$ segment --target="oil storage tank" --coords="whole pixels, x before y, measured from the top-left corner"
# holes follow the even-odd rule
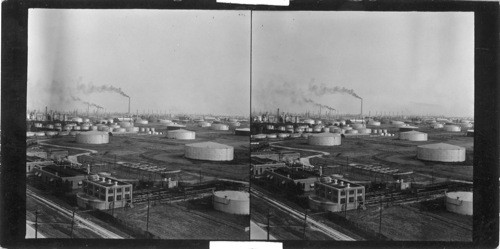
[[[250,135],[250,128],[237,128],[239,129],[235,129],[235,135],[239,135],[246,136]]]
[[[105,132],[91,131],[87,132],[85,132],[76,134],[76,142],[82,144],[104,144],[109,143],[109,134]]]
[[[406,132],[401,132],[399,135],[399,139],[403,140],[414,141],[427,141],[428,137],[427,133],[420,132],[416,131],[408,131]]]
[[[225,124],[212,124],[211,127],[212,130],[223,130],[221,131],[229,130],[229,126]]]
[[[446,209],[450,212],[451,212],[464,215],[473,215],[473,193],[471,192],[460,191],[456,192],[452,192],[446,193]]]
[[[227,191],[218,191],[214,192],[213,199],[213,205],[214,209],[227,213],[231,214],[244,215],[249,215],[250,208],[249,197],[249,192],[225,190]]]
[[[229,161],[233,160],[234,154],[234,147],[214,142],[203,142],[190,144],[185,145],[185,157],[187,158],[199,160],[220,161]]]
[[[466,152],[465,148],[458,146],[453,145],[444,143],[437,143],[435,144],[430,144],[417,146],[417,158],[423,160],[429,161],[448,162],[461,162],[465,161],[465,156]]]
[[[173,130],[167,131],[167,138],[173,139],[184,140],[190,140],[195,139],[195,133],[196,132],[187,130],[181,129],[177,130]]]
[[[456,125],[445,125],[444,128],[445,131],[452,132],[459,132],[461,131],[461,127]]]
[[[311,135],[308,137],[308,141],[309,145],[329,146],[341,145],[341,135],[336,133],[321,133],[319,134],[315,134]]]

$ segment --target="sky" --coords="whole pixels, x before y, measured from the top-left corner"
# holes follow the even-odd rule
[[[147,10],[78,10],[30,9],[28,19],[28,82],[27,105],[28,110],[45,110],[45,105],[50,110],[72,110],[77,109],[86,111],[90,103],[91,112],[99,107],[108,112],[128,112],[128,95],[131,100],[131,112],[145,112],[235,115],[249,116],[250,104],[250,22],[249,11]]]
[[[318,114],[321,104],[323,114],[329,107],[332,113],[346,113],[359,114],[361,110],[361,97],[363,101],[363,113],[374,115],[378,113],[413,115],[441,115],[455,117],[472,117],[474,110],[474,14],[466,12],[311,12],[304,11],[284,12],[273,12],[253,11],[252,34],[252,111],[268,111],[275,113],[277,108],[285,112],[298,113],[308,111]]]

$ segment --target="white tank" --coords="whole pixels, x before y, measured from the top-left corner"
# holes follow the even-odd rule
[[[339,134],[329,133],[322,133],[318,134],[314,134],[308,137],[308,141],[309,145],[327,146],[331,146],[340,145],[341,143],[341,137]]]
[[[304,132],[313,132],[313,129],[311,128],[306,128],[305,127]]]
[[[347,130],[346,129],[345,134],[358,134],[358,130],[354,130],[350,129],[352,130]]]
[[[359,132],[357,133],[362,134],[369,134],[373,131],[369,128],[361,128],[356,130]]]
[[[98,126],[98,131],[109,132],[110,131],[110,127],[106,126],[100,126],[99,128]]]
[[[167,133],[166,137],[170,139],[187,140],[191,140],[195,139],[195,133],[196,132],[187,130],[181,129],[177,130],[173,130],[167,131]]]
[[[41,137],[45,136],[45,132],[36,132],[35,135],[37,137]]]
[[[70,132],[68,131],[61,131],[57,134],[60,136],[68,136]]]
[[[458,146],[442,143],[435,144],[421,145],[417,147],[417,158],[423,160],[429,161],[450,162],[461,162],[465,161],[466,153],[465,148]]]
[[[295,130],[295,132],[299,133],[304,132],[304,128],[301,127],[297,127]]]
[[[34,127],[41,128],[42,128],[43,124],[41,123],[34,123]]]
[[[278,136],[280,138],[285,138],[289,137],[289,134],[285,133],[279,133]]]
[[[399,139],[403,140],[414,141],[427,141],[428,137],[427,133],[420,132],[416,131],[409,131],[407,132],[401,132],[399,135]]]
[[[291,136],[289,137],[295,138],[297,138],[301,137],[302,134],[300,133],[294,133],[289,135]]]
[[[213,205],[214,209],[227,213],[241,215],[250,215],[250,198],[248,192],[236,191],[227,190],[225,191],[218,191],[214,192],[213,199]]]
[[[76,141],[77,143],[86,144],[104,144],[109,143],[109,136],[107,132],[100,132],[90,131],[88,132],[87,132],[76,134]]]
[[[302,132],[302,137],[305,138],[307,138],[313,134],[303,133]]]
[[[131,127],[134,125],[132,123],[128,122],[121,122],[119,123],[120,127],[127,128],[127,127]]]
[[[199,143],[189,144],[185,145],[185,157],[187,158],[200,160],[219,161],[229,161],[233,160],[234,154],[234,147],[226,145],[213,142],[203,142]]]
[[[446,193],[446,209],[451,212],[464,215],[473,215],[473,193],[471,192],[467,192],[460,191],[456,192],[452,192]]]
[[[356,123],[355,124],[351,124],[351,127],[354,129],[358,129],[365,128],[365,125],[364,124]]]
[[[91,126],[91,130],[93,131],[97,131],[98,130],[98,126]]]
[[[45,134],[47,136],[55,136],[59,133],[56,131],[46,131]]]
[[[229,130],[229,126],[225,124],[212,124],[211,127],[212,130],[220,130],[224,131],[225,130]]]
[[[381,122],[377,121],[372,121],[374,120],[368,122],[369,127],[370,126],[380,126],[381,124]]]
[[[313,132],[318,133],[320,133],[322,130],[322,128],[313,128]]]
[[[269,138],[273,138],[271,139],[277,138],[277,135],[275,134],[267,134],[266,137]]]
[[[82,125],[81,127],[80,125],[80,130],[85,131],[87,131],[91,128],[87,125]]]
[[[307,119],[302,122],[305,123],[312,125],[316,122],[315,121],[311,119]]]
[[[77,136],[75,135],[82,133],[78,131],[70,131],[69,134],[71,136]]]
[[[445,125],[444,128],[445,131],[450,132],[459,132],[461,131],[461,127],[460,126],[452,125]]]
[[[174,123],[170,120],[162,119],[158,121],[160,122],[158,123],[163,124],[170,124]]]
[[[346,131],[354,129],[353,128],[349,126],[345,126],[341,128]]]
[[[254,137],[252,138],[257,139],[265,139],[266,137],[266,135],[264,134],[257,134],[252,136]]]
[[[232,122],[228,123],[228,124],[231,129],[233,129],[240,126],[242,124],[239,122]]]
[[[121,133],[122,132],[126,132],[126,129],[124,128],[115,128],[114,127],[113,132],[117,132]]]
[[[145,125],[149,123],[148,120],[137,120],[136,123],[136,125]]]
[[[328,127],[324,127],[323,129],[322,127],[322,132],[330,132],[330,128]]]
[[[126,133],[127,132],[135,133],[139,131],[139,127],[128,127],[124,129],[126,129]]]
[[[28,137],[32,137],[35,136],[35,132],[28,132],[30,131],[26,132],[26,136]]]
[[[211,123],[210,122],[202,121],[203,122],[199,122],[198,125],[200,127],[210,127],[211,125]]]

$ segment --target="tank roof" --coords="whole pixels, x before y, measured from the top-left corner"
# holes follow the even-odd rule
[[[445,150],[452,149],[461,149],[465,150],[465,148],[458,146],[453,145],[444,143],[438,143],[434,144],[430,144],[417,146],[420,148],[438,149],[447,149]]]
[[[450,192],[446,193],[447,197],[453,199],[457,199],[457,196],[459,200],[467,201],[472,202],[473,198],[473,194],[472,192],[458,191],[456,192]]]
[[[406,132],[400,132],[403,134],[427,134],[422,132],[416,131],[408,131]]]
[[[214,148],[223,149],[232,148],[234,147],[218,143],[212,142],[202,142],[198,143],[186,144],[186,146],[194,147],[205,148]]]
[[[169,133],[191,133],[194,131],[191,131],[183,129],[180,129],[176,130],[171,130],[167,132]]]
[[[243,131],[250,131],[250,128],[239,128],[237,129],[234,130]]]
[[[248,192],[238,191],[232,191],[229,190],[225,191],[217,191],[213,194],[219,197],[227,197],[228,199],[235,200],[249,200],[249,194]]]
[[[309,136],[320,137],[339,137],[342,135],[335,133],[319,133],[317,134],[312,134]]]
[[[107,135],[108,133],[109,132],[93,131],[86,131],[88,132],[83,132],[77,133],[80,135]]]

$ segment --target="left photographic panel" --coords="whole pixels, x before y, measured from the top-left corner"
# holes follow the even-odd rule
[[[126,10],[30,9],[28,16],[28,70],[26,122],[27,126],[27,161],[26,238],[97,238],[243,240],[249,240],[249,133],[250,97],[250,11],[182,10]]]

